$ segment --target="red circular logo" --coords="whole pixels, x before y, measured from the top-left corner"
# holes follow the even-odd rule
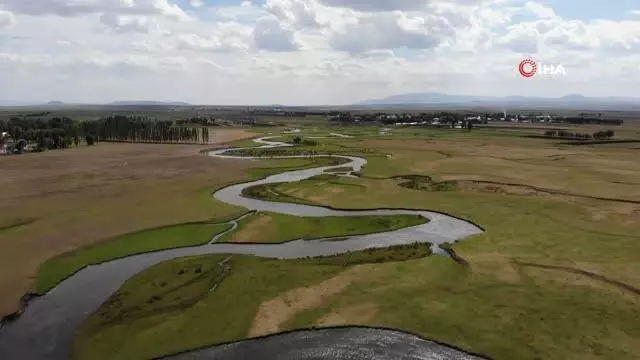
[[[523,77],[529,78],[535,75],[537,71],[537,65],[535,61],[529,58],[527,58],[520,62],[518,69],[520,73]]]

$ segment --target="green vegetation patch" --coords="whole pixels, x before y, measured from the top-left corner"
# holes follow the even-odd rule
[[[302,204],[311,205],[319,205],[312,201],[300,199],[280,192],[277,189],[277,184],[264,184],[262,185],[258,185],[243,189],[242,192],[242,196],[250,198],[271,201]]]
[[[254,141],[254,139],[245,139],[241,140],[235,141],[229,144],[229,146],[240,148],[251,147],[256,147],[264,145]]]
[[[268,201],[292,203],[317,206],[323,205],[311,199],[299,197],[282,191],[282,189],[287,189],[287,183],[276,183],[274,184],[263,184],[250,187],[243,189],[242,194],[245,198],[246,197]],[[365,187],[347,178],[337,176],[333,174],[327,173],[314,176],[311,179],[322,183],[316,183],[320,188],[324,185],[335,185],[339,187],[349,187],[353,189],[365,189]]]
[[[294,260],[265,259],[248,256],[211,255],[179,259],[162,263],[150,268],[130,279],[79,328],[74,344],[74,358],[98,360],[105,359],[142,359],[158,357],[209,345],[243,339],[247,337],[259,307],[262,303],[292,289],[314,285],[337,275],[351,265],[403,261],[427,256],[431,253],[428,244],[416,244],[383,249],[367,250],[329,257]]]
[[[310,148],[297,147],[293,148],[257,148],[239,149],[235,149],[229,150],[224,154],[234,156],[257,157],[265,157],[288,156],[308,156],[321,155],[317,150]]]
[[[351,147],[337,143],[322,143],[324,144],[308,145],[301,144],[303,145],[293,147],[275,148],[259,148],[237,149],[230,149],[225,155],[253,157],[267,157],[290,156],[311,156],[339,154],[343,155],[347,154],[356,156],[363,155],[369,155],[376,154],[375,149]],[[345,142],[341,140],[340,142]]]
[[[337,168],[329,169],[324,172],[331,173],[347,173],[352,171],[353,169],[350,167],[339,167]]]
[[[128,290],[119,291],[108,299],[94,315],[93,320],[101,326],[105,326],[148,317],[170,311],[176,311],[188,308],[206,297],[207,293],[220,284],[230,269],[222,256],[213,256],[205,261],[196,261],[192,258],[184,258],[171,262],[164,266],[150,268],[147,275],[143,277],[135,277],[127,284]]]
[[[45,293],[67,277],[87,266],[142,253],[180,247],[186,247],[207,244],[214,236],[227,230],[232,226],[228,224],[217,224],[195,223],[147,230],[125,235],[71,252],[62,255],[49,260],[40,266],[38,270],[38,278],[36,284],[36,293],[41,294]]]
[[[237,230],[222,237],[218,242],[254,242],[277,243],[300,239],[309,240],[313,239],[366,234],[385,232],[407,227],[420,225],[425,223],[429,220],[421,216],[411,215],[376,216],[328,217],[300,217],[266,212],[256,214],[241,220]]]
[[[424,242],[417,242],[412,244],[394,246],[386,248],[375,248],[351,252],[335,256],[325,257],[317,257],[304,260],[319,265],[326,265],[349,266],[366,264],[381,263],[400,262],[418,259],[432,255],[431,244]]]
[[[251,179],[258,179],[288,171],[299,170],[320,167],[331,166],[335,166],[347,163],[349,159],[330,157],[310,157],[308,158],[273,159],[268,159],[262,160],[267,164],[272,166],[262,168],[252,169],[249,174]]]
[[[452,191],[456,190],[457,184],[455,181],[434,181],[431,177],[419,175],[406,175],[399,177],[402,181],[397,185],[407,188],[415,190],[430,191]]]

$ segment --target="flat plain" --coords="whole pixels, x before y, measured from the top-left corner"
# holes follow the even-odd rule
[[[1,175],[0,180],[0,229],[0,257],[0,315],[6,315],[16,310],[21,296],[32,289],[36,279],[38,266],[46,260],[79,247],[143,229],[192,221],[217,221],[240,215],[243,210],[217,203],[208,196],[215,187],[244,178],[251,167],[256,167],[257,163],[245,162],[232,163],[210,158],[198,153],[206,146],[108,143],[101,143],[95,146],[15,156],[0,156]],[[254,137],[254,133],[235,129],[222,131],[208,147],[215,147],[219,143]]]
[[[348,254],[328,259],[275,260],[241,256],[214,255],[174,260],[153,267],[131,279],[79,329],[74,348],[77,359],[119,358],[126,359],[152,358],[209,345],[295,329],[347,325],[381,326],[400,329],[498,359],[637,359],[640,355],[640,167],[637,144],[565,145],[555,140],[524,138],[525,131],[482,129],[470,131],[423,129],[398,129],[383,137],[377,127],[329,128],[313,125],[283,139],[318,137],[316,145],[303,145],[290,152],[363,155],[369,162],[356,179],[328,174],[300,182],[274,185],[248,194],[270,200],[324,205],[343,209],[408,208],[440,211],[478,223],[486,231],[452,245],[460,261],[430,253],[422,247],[390,249],[381,253]],[[175,158],[176,177],[166,175],[171,158],[166,147],[153,148],[152,156],[131,143],[105,146],[134,146],[127,155],[131,162],[162,154],[150,167],[133,166],[146,176],[125,192],[126,204],[144,213],[140,217],[115,206],[115,193],[127,188],[121,174],[111,193],[107,176],[93,190],[106,196],[67,198],[45,205],[32,199],[50,212],[39,216],[35,211],[14,211],[0,237],[18,250],[24,232],[35,240],[39,222],[59,220],[41,225],[42,238],[21,252],[10,250],[25,261],[27,253],[48,243],[51,228],[69,224],[57,247],[20,266],[25,274],[15,294],[26,289],[39,264],[72,249],[86,254],[86,246],[112,237],[121,242],[126,233],[158,226],[194,221],[220,223],[242,214],[245,210],[218,203],[208,195],[218,186],[278,172],[321,164],[310,159],[221,161],[190,155],[197,147],[184,147]],[[318,231],[311,220],[299,218],[285,232],[281,227],[294,221],[271,213],[247,216],[237,231],[222,239],[237,242],[278,242],[307,237]],[[57,207],[76,215],[57,220]],[[624,127],[625,136],[638,136],[638,127]],[[340,225],[327,233],[333,236],[349,227]],[[325,137],[334,132],[355,136],[351,138]],[[373,226],[365,219],[352,231]],[[165,230],[159,229],[156,236],[166,238]],[[154,186],[163,175],[170,178]],[[123,160],[118,154],[112,166]],[[86,216],[86,224],[74,220]],[[17,200],[12,209],[27,200]]]

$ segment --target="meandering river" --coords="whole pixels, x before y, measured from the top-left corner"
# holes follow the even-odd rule
[[[0,328],[0,360],[66,360],[70,358],[70,347],[75,329],[128,279],[147,268],[160,262],[181,257],[208,254],[243,254],[284,259],[331,255],[352,251],[425,241],[437,244],[459,240],[483,231],[473,224],[444,214],[427,211],[394,210],[338,211],[322,207],[266,201],[246,198],[241,195],[243,189],[256,185],[300,181],[320,174],[329,169],[340,167],[351,167],[357,172],[367,163],[364,158],[341,156],[351,161],[346,164],[286,172],[255,181],[229,186],[214,193],[214,197],[220,201],[254,210],[309,217],[413,214],[426,217],[431,220],[425,224],[383,233],[346,237],[344,241],[299,240],[281,244],[221,244],[211,243],[201,246],[168,250],[132,256],[85,268],[62,282],[48,293],[31,301],[21,316]],[[272,344],[279,343],[278,351],[290,355],[278,358],[295,359],[294,354],[321,354],[311,350],[305,341],[295,341],[307,338],[307,333],[300,332],[303,336],[284,335],[258,340],[248,340],[232,346],[218,347],[180,355],[180,358],[197,358],[243,359],[247,349],[252,349],[253,353],[260,352],[259,341],[264,341],[265,350],[271,346],[268,353],[274,355]],[[334,348],[364,346],[361,340],[350,339],[341,332],[331,336],[331,330],[323,330],[325,355],[333,359],[352,359],[352,357],[329,351]],[[426,341],[417,353],[425,356],[405,358],[437,359],[438,350],[452,355],[447,359],[471,359],[470,355]],[[351,333],[371,340],[369,347],[375,346],[376,336],[397,339],[399,335],[388,330],[358,329]],[[225,155],[226,149],[209,152],[209,156],[232,159],[247,159],[247,157]],[[290,145],[262,138],[256,140],[264,148]],[[385,355],[376,359],[399,359],[397,349]],[[417,343],[414,338],[405,334],[406,345]],[[297,156],[277,158],[293,158]]]

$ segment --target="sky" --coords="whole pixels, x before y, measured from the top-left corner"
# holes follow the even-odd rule
[[[588,96],[636,96],[640,77],[640,1],[636,0],[185,0],[0,0],[0,100],[35,102],[57,100],[68,102],[101,103],[122,100],[184,101],[197,104],[240,105],[339,105],[404,93],[437,92],[462,95],[521,96],[559,96],[578,93]],[[517,65],[528,56],[539,63],[566,69],[564,75],[521,77]]]

